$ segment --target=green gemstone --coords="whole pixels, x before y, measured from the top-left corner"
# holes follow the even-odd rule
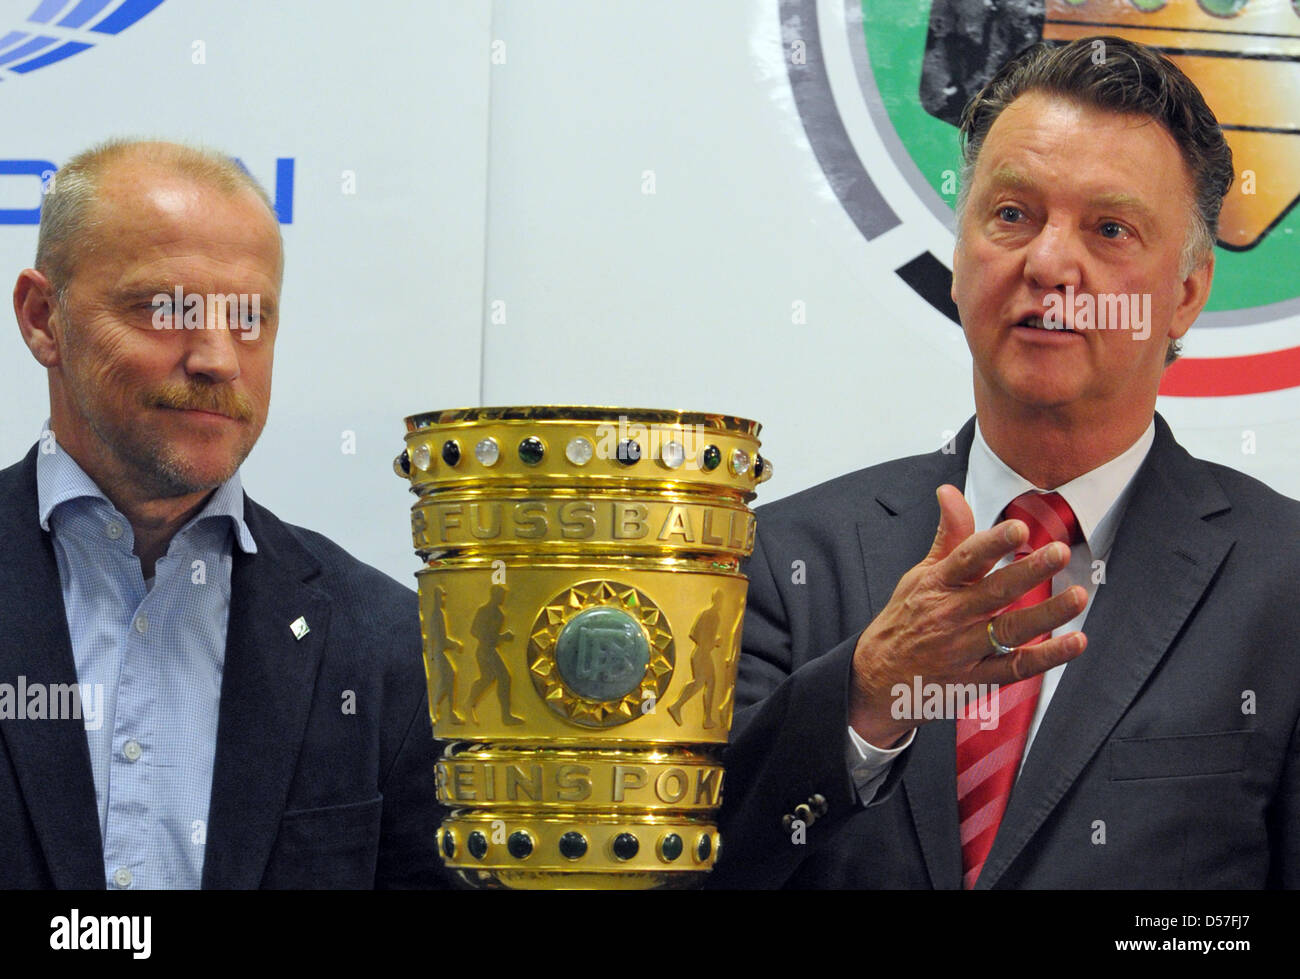
[[[476,859],[481,859],[486,855],[488,847],[487,839],[482,832],[476,830],[471,832],[467,840],[467,848],[471,855]]]
[[[700,838],[697,845],[697,858],[700,862],[707,860],[712,850],[712,843],[711,838],[708,834],[704,834]]]
[[[614,855],[621,860],[629,860],[636,856],[639,850],[639,842],[636,836],[630,833],[620,833],[615,838],[612,845]]]
[[[587,852],[588,842],[581,832],[570,831],[563,834],[559,841],[559,848],[561,855],[567,859],[574,860],[581,858]]]
[[[677,859],[683,851],[683,841],[679,835],[673,833],[665,836],[661,842],[661,852],[664,859],[671,862]]]
[[[454,836],[451,831],[445,831],[443,838],[443,851],[446,858],[451,859],[455,858],[456,848]]]
[[[626,466],[630,466],[636,463],[640,460],[642,453],[639,443],[633,440],[625,440],[618,445],[616,452],[617,458],[620,463]]]
[[[526,831],[516,831],[510,835],[507,841],[507,848],[510,855],[518,859],[523,859],[530,855],[533,850],[533,842],[531,837]]]
[[[540,439],[530,436],[520,442],[518,451],[520,459],[526,464],[535,465],[541,462],[544,456],[545,448]]]
[[[716,445],[707,445],[703,451],[702,458],[702,466],[705,471],[713,471],[719,466],[722,460],[722,454]]]

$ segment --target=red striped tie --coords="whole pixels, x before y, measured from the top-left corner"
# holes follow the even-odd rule
[[[956,730],[957,784],[959,819],[965,889],[973,888],[989,854],[1018,771],[1041,686],[1041,674],[1004,687],[989,698],[981,697],[978,706],[968,706],[966,716],[957,718]],[[1059,541],[1071,546],[1083,539],[1076,518],[1068,503],[1056,493],[1041,494],[1031,491],[1016,498],[1005,508],[1002,519],[1018,519],[1028,524],[1029,540],[1014,553],[1017,560],[1052,541]],[[1032,606],[1051,597],[1051,579],[1032,588],[1003,611]],[[982,731],[980,715],[989,716],[986,700],[991,700],[996,727]],[[1026,645],[1046,640],[1047,634],[1031,640]]]

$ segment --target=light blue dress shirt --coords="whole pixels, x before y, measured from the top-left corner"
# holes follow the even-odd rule
[[[102,691],[102,713],[85,719],[102,838],[105,875],[109,888],[197,888],[201,885],[231,591],[232,541],[247,554],[257,549],[243,518],[243,494],[238,472],[216,489],[203,508],[173,538],[150,583],[144,580],[130,524],[68,453],[47,437],[38,452],[37,479],[40,524],[51,533],[79,684],[91,686],[96,704]]]

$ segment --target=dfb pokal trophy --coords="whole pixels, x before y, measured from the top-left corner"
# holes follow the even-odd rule
[[[746,587],[739,563],[753,548],[755,519],[747,505],[772,468],[759,453],[759,424],[737,417],[676,411],[540,406],[436,411],[407,417],[406,447],[394,465],[418,499],[412,506],[413,547],[426,564],[417,574],[429,702],[435,736],[445,744],[436,772],[439,798],[451,811],[436,833],[445,865],[464,882],[479,887],[637,889],[699,885],[719,855],[716,815],[724,791],[721,755],[730,728]]]

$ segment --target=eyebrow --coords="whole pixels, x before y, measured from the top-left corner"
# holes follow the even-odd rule
[[[1139,199],[1129,194],[1122,192],[1113,192],[1097,195],[1088,201],[1089,206],[1131,212],[1144,219],[1149,219],[1152,215],[1151,209]]]
[[[164,295],[169,299],[173,298],[177,289],[181,289],[183,296],[187,296],[192,293],[201,294],[181,283],[157,280],[125,285],[114,294],[119,302],[136,302],[147,299],[153,301],[160,295]],[[258,292],[259,308],[264,315],[274,317],[278,315],[278,303],[266,293]],[[204,293],[205,300],[210,295],[229,295],[230,293]]]
[[[994,170],[990,177],[991,183],[997,187],[1004,188],[1030,190],[1038,188],[1038,183],[1019,171],[1004,165]]]
[[[1088,207],[1095,208],[1112,209],[1134,213],[1145,220],[1150,218],[1153,212],[1141,199],[1122,191],[1100,193],[1091,197],[1086,202]],[[1036,191],[1041,188],[1038,182],[1019,171],[1004,165],[994,170],[990,177],[991,184],[996,188],[1029,191]]]

